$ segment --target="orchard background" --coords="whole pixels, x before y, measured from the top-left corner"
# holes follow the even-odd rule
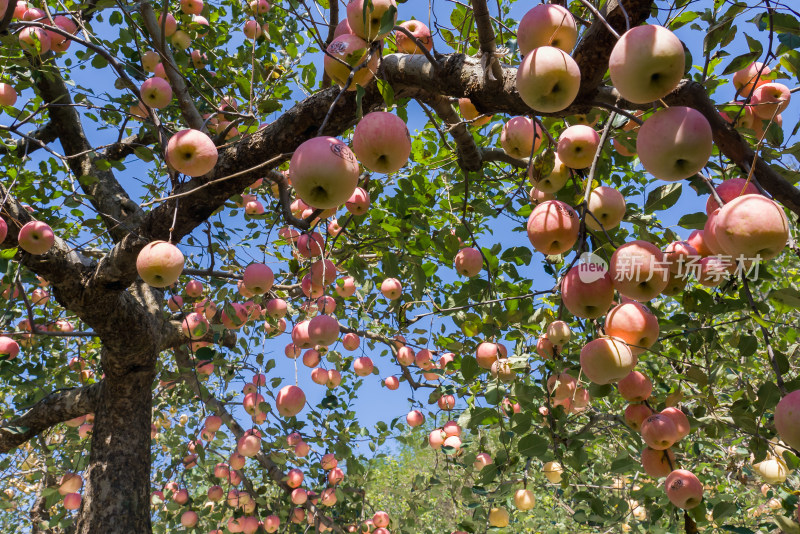
[[[792,1],[555,1],[566,9],[506,1],[308,2],[51,2],[40,4],[0,0],[0,128],[2,244],[0,481],[0,529],[35,533],[262,532],[799,532],[800,409],[798,367],[798,142],[800,15]],[[614,259],[638,246],[645,258],[705,256],[698,277],[621,281]],[[744,251],[766,253],[755,276],[708,274],[721,261]],[[539,66],[559,78],[556,102],[543,103],[544,86],[529,90],[531,64],[546,54],[561,59]],[[598,287],[575,282],[584,252],[610,264]],[[570,155],[575,125],[584,126],[583,163],[559,166]],[[669,122],[653,127],[667,110],[692,124],[676,134]],[[625,32],[662,26],[657,44]],[[358,26],[366,13],[374,25]]]

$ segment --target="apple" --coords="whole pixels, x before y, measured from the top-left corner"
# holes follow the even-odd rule
[[[715,187],[716,192],[723,202],[727,203],[740,196],[748,194],[759,194],[758,188],[751,182],[742,178],[730,178],[725,180],[719,185]],[[708,199],[706,205],[706,214],[710,214],[720,207],[712,194]]]
[[[391,376],[384,379],[384,385],[390,390],[397,390],[399,387],[400,383],[398,378],[394,376]]]
[[[340,297],[347,298],[353,295],[356,290],[354,277],[348,276],[341,279],[337,280],[334,288],[336,292]]]
[[[668,417],[673,421],[678,433],[678,440],[680,440],[687,436],[691,432],[691,427],[687,416],[680,410],[673,406],[664,409],[659,413]]]
[[[706,243],[704,232],[703,230],[695,230],[688,236],[687,242],[696,250],[699,255],[704,257],[712,255],[711,251],[708,247]]]
[[[336,27],[333,35],[334,39],[341,35],[348,34],[355,35],[350,26],[347,18],[345,18],[339,22]]]
[[[50,226],[41,221],[31,221],[22,226],[19,232],[17,240],[20,248],[32,255],[41,255],[45,254],[54,246],[55,236]]]
[[[637,357],[632,354],[627,344],[617,338],[603,337],[592,340],[583,347],[580,354],[580,362],[583,373],[593,382],[601,385],[616,382],[627,376],[633,369],[637,362]]]
[[[218,151],[210,137],[201,131],[192,129],[185,129],[178,132],[170,138],[167,146],[166,157],[167,163],[180,172],[192,177],[202,176],[214,169],[218,159]]]
[[[21,48],[25,51],[33,55],[44,55],[51,49],[51,41],[47,32],[41,28],[35,27],[25,27],[19,32],[18,37]]]
[[[204,315],[196,312],[192,312],[186,315],[182,323],[182,331],[185,337],[191,340],[198,340],[203,338],[210,330],[210,324]]]
[[[390,521],[390,517],[388,513],[384,511],[377,511],[373,516],[372,520],[374,525],[381,528],[389,526]]]
[[[488,465],[491,465],[493,462],[492,457],[487,453],[483,452],[478,454],[473,464],[473,468],[477,471],[481,470]]]
[[[374,365],[370,357],[364,356],[355,359],[353,363],[353,369],[355,374],[362,377],[366,376],[372,373]]]
[[[423,414],[418,410],[413,410],[407,414],[406,418],[407,424],[411,427],[415,427],[419,426],[423,424],[425,419]]]
[[[553,170],[549,173],[547,177],[540,177],[533,164],[528,167],[528,175],[530,182],[538,191],[546,194],[555,193],[562,189],[571,175],[571,170],[559,158],[557,154],[555,156]],[[543,198],[539,200],[541,202],[552,199],[552,194],[549,198]]]
[[[173,295],[168,299],[167,304],[170,311],[176,312],[180,310],[183,305],[183,298],[178,295]]]
[[[428,440],[429,445],[432,449],[437,450],[441,448],[448,436],[440,429],[434,429],[429,433]]]
[[[661,414],[653,414],[645,419],[642,423],[640,431],[643,439],[649,447],[658,450],[662,450],[667,449],[679,440],[679,433],[671,417]]]
[[[319,345],[328,346],[334,344],[339,335],[340,329],[338,321],[332,315],[318,315],[308,322],[308,331],[309,339],[312,345]]]
[[[750,101],[754,114],[759,118],[765,120],[769,120],[776,116],[788,107],[791,97],[791,93],[788,87],[780,83],[771,82],[760,85],[754,91]]]
[[[529,200],[534,206],[542,202],[555,199],[553,194],[542,191],[536,187],[531,188],[529,192]]]
[[[501,132],[500,141],[502,147],[505,153],[513,157],[520,159],[531,157],[538,149],[542,140],[541,128],[531,118],[524,116],[516,116],[505,123]]]
[[[779,255],[787,244],[789,233],[789,223],[783,208],[774,201],[760,194],[747,194],[736,198],[727,203],[716,213],[714,234],[721,249],[734,258],[754,259],[758,257],[763,260],[771,259]]]
[[[483,342],[478,345],[476,352],[476,358],[478,366],[487,370],[491,369],[493,363],[499,359],[506,358],[507,356],[507,350],[505,346],[499,343]]]
[[[252,0],[248,3],[252,12],[257,15],[264,15],[268,13],[271,8],[271,4],[266,0]]]
[[[58,493],[63,496],[71,493],[75,493],[79,492],[83,483],[83,478],[78,474],[66,472],[61,478],[58,489]]]
[[[360,162],[369,170],[386,174],[394,173],[407,164],[411,150],[411,141],[407,126],[404,121],[392,113],[378,111],[369,113],[362,118],[355,127],[353,138],[353,151]]]
[[[328,378],[328,374],[326,369],[320,368],[314,368],[311,373],[311,378],[314,383],[321,385],[326,385]]]
[[[370,51],[368,45],[364,40],[353,34],[342,34],[334,39],[327,48],[327,53],[323,60],[324,70],[332,80],[341,87],[345,86],[352,70],[362,65]],[[365,66],[361,67],[354,75],[348,89],[350,91],[355,91],[358,86],[366,86],[378,70],[379,55],[373,53]]]
[[[345,204],[346,210],[355,216],[363,215],[367,213],[370,205],[370,200],[369,193],[360,187],[357,187]]]
[[[185,50],[190,47],[192,42],[191,38],[188,33],[182,30],[177,30],[170,39],[174,47],[179,50]]]
[[[760,62],[754,62],[747,67],[734,73],[732,79],[733,84],[737,91],[737,94],[747,97],[755,87],[759,86],[768,82],[767,78],[772,71],[769,67]]]
[[[604,329],[606,334],[620,339],[627,343],[634,357],[640,355],[657,341],[659,333],[659,327],[658,320],[647,307],[637,301],[627,301],[613,308],[607,315]]]
[[[503,528],[509,526],[509,515],[508,511],[504,508],[500,507],[492,507],[489,512],[488,519],[490,526],[498,528]]]
[[[342,344],[345,349],[351,351],[355,351],[360,345],[360,338],[356,333],[349,332],[344,335],[342,339]]]
[[[517,71],[516,87],[522,100],[535,111],[542,113],[554,113],[566,109],[574,100],[578,93],[581,77],[580,70],[576,62],[563,50],[550,46],[542,46],[534,49],[525,56]]]
[[[624,417],[626,424],[636,431],[639,431],[644,420],[651,416],[653,412],[647,405],[641,404],[629,404],[624,411]]]
[[[587,208],[589,213],[585,218],[586,226],[590,229],[595,231],[608,230],[615,228],[621,223],[626,211],[626,204],[624,196],[616,189],[605,186],[598,186],[591,191]]]
[[[422,369],[427,371],[433,369],[434,365],[432,359],[432,355],[430,351],[426,349],[421,349],[415,357],[415,361],[416,365]]]
[[[571,249],[577,240],[580,228],[580,219],[572,207],[565,203],[557,200],[550,200],[537,205],[532,211],[528,219],[527,226],[528,237],[535,250],[547,255],[554,255],[561,254]]]
[[[0,357],[7,360],[12,360],[16,358],[19,353],[20,349],[19,344],[11,338],[4,336],[0,336]]]
[[[690,509],[699,505],[703,497],[703,485],[695,475],[687,470],[678,469],[671,472],[667,477],[665,484],[666,492],[669,499],[672,504],[679,508],[686,509]]]
[[[184,256],[177,247],[164,241],[154,241],[143,247],[137,258],[136,265],[139,276],[149,285],[156,287],[166,287],[175,283],[183,270],[184,264]]]
[[[158,20],[158,25],[159,29],[163,28],[164,34],[167,37],[171,37],[177,30],[177,21],[171,13],[167,13],[166,17],[166,21],[163,20],[163,14],[159,15]]]
[[[559,401],[571,398],[577,388],[577,380],[566,372],[563,372],[558,375],[551,375],[547,381],[547,389],[554,399]]]
[[[276,398],[276,406],[279,413],[284,417],[292,417],[298,414],[304,406],[306,400],[304,392],[298,387],[294,385],[289,385],[283,387],[279,392]]]
[[[243,32],[246,38],[252,40],[256,40],[261,36],[263,31],[261,26],[258,21],[251,19],[246,21],[243,27]]]
[[[395,278],[387,278],[381,283],[380,290],[384,297],[390,300],[395,300],[399,299],[402,295],[402,290],[403,290],[401,282]]]
[[[0,218],[0,244],[4,241],[7,236],[8,231],[8,227],[7,224],[4,219]],[[2,96],[0,93],[0,97]]]
[[[592,163],[598,148],[600,138],[597,132],[592,128],[585,125],[575,125],[567,128],[560,135],[557,146],[557,153],[560,160],[568,167],[574,169],[583,169],[589,167]]]
[[[140,88],[141,101],[146,105],[155,109],[161,109],[167,107],[170,103],[172,99],[172,90],[168,81],[158,76],[155,76],[146,80],[142,84]]]
[[[414,351],[410,348],[405,346],[398,349],[397,354],[397,358],[399,365],[407,367],[415,362],[415,356]]]
[[[580,278],[588,276],[581,273],[581,269],[588,269],[587,264],[581,264],[571,268],[563,278],[561,284],[561,294],[562,302],[569,312],[577,317],[591,319],[604,315],[613,302],[614,294],[613,282],[608,271],[604,271],[601,275],[592,272],[594,280],[586,283]]]
[[[199,520],[198,514],[193,511],[189,510],[182,513],[180,521],[183,526],[187,528],[192,528],[196,526]]]
[[[534,494],[531,490],[523,489],[518,489],[513,496],[515,507],[519,510],[525,511],[526,510],[530,510],[534,508],[536,501]]]
[[[78,510],[81,506],[81,501],[82,499],[80,493],[70,493],[65,495],[63,500],[64,504],[64,508],[67,510]]]
[[[10,85],[6,83],[0,83],[0,106],[12,106],[16,103],[17,97],[17,93],[15,89]]]
[[[554,346],[550,340],[545,335],[538,337],[535,349],[538,355],[544,359],[551,359],[554,354]]]
[[[646,120],[640,129],[637,138],[637,152],[644,168],[656,178],[666,181],[676,181],[693,176],[707,164],[712,152],[713,144],[711,128],[706,118],[698,111],[690,107],[674,106],[658,111]]]
[[[644,401],[651,396],[653,387],[652,383],[648,377],[637,371],[633,371],[617,383],[620,395],[627,401],[632,402],[639,402]]]
[[[271,516],[266,517],[264,521],[264,528],[266,532],[271,533],[277,532],[277,531],[280,526],[280,517],[273,515],[269,515]]]
[[[347,20],[352,31],[361,38],[368,41],[375,41],[388,35],[396,24],[397,14],[397,5],[395,0],[350,0],[347,6]],[[387,12],[391,22],[383,28]]]
[[[667,246],[664,251],[665,259],[669,263],[670,280],[674,274],[681,273],[685,273],[684,265],[692,261],[692,258],[699,258],[699,252],[687,241],[674,241]]]
[[[774,421],[775,427],[780,438],[786,444],[795,449],[800,449],[800,426],[797,422],[800,418],[800,390],[796,390],[783,397],[778,403],[775,409],[774,416]]]
[[[637,240],[625,244],[617,248],[613,254],[609,263],[609,272],[612,277],[614,288],[621,294],[629,298],[642,302],[649,301],[660,293],[666,286],[669,279],[669,271],[664,254],[657,246],[645,241]]]
[[[568,342],[571,336],[571,330],[568,324],[564,321],[560,320],[556,320],[548,324],[546,334],[547,339],[549,339],[552,344],[560,349]]]
[[[536,48],[544,46],[550,46],[558,48],[568,53],[574,48],[577,40],[577,28],[574,16],[565,8],[559,5],[551,4],[541,4],[527,11],[519,23],[517,33],[518,46],[522,55],[526,55]]]
[[[646,474],[653,478],[662,478],[669,475],[677,464],[674,452],[670,449],[659,450],[647,447],[641,452],[641,460],[642,466]]]
[[[716,287],[729,277],[730,268],[734,265],[731,259],[719,256],[709,256],[702,258],[699,262],[700,270],[699,275],[695,272],[699,283],[706,287]]]
[[[416,20],[411,20],[400,23],[400,26],[406,29],[430,52],[433,47],[433,41],[431,32],[428,26],[420,21]],[[402,32],[396,30],[394,34],[398,52],[409,54],[421,54],[423,53],[414,41],[410,39]]]
[[[563,468],[559,462],[555,461],[549,461],[544,464],[543,469],[543,473],[550,483],[555,484],[560,483],[562,478]]]
[[[355,157],[346,144],[335,138],[322,136],[310,139],[301,144],[294,152],[290,162],[290,173],[293,186],[299,197],[311,207],[322,209],[334,208],[346,202],[358,185],[359,167]]]
[[[204,5],[203,0],[181,0],[180,4],[181,10],[184,14],[191,15],[198,15],[202,12]]]
[[[463,276],[472,277],[477,276],[481,271],[483,264],[483,258],[480,251],[471,247],[464,247],[455,255],[455,268],[457,272]]]
[[[472,125],[476,127],[480,127],[491,122],[491,115],[482,116],[475,106],[469,98],[460,98],[458,101],[459,107],[462,117]]]

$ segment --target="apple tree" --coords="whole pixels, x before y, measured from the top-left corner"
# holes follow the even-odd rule
[[[800,409],[797,218],[800,210],[797,90],[800,73],[800,14],[791,1],[576,0],[534,5],[511,1],[396,2],[392,0],[185,1],[0,1],[1,285],[0,345],[2,529],[40,533],[317,532],[799,532]]]

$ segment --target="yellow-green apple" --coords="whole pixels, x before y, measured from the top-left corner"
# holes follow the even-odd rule
[[[387,278],[381,283],[380,290],[384,297],[390,300],[395,300],[399,299],[402,295],[402,290],[403,290],[401,282],[395,278]]]
[[[385,37],[392,29],[395,26],[397,17],[397,5],[395,0],[350,0],[347,6],[347,20],[352,31],[359,37],[368,41],[373,41]],[[390,23],[381,31],[384,17],[391,18]],[[387,17],[386,13],[390,13]]]
[[[177,171],[192,177],[203,176],[212,170],[218,161],[218,151],[210,137],[201,131],[193,129],[186,129],[178,132],[170,138],[167,146],[166,157],[167,163]]]
[[[289,385],[283,387],[279,392],[276,398],[276,407],[279,413],[284,417],[291,417],[296,415],[301,411],[305,404],[306,398],[304,392],[298,387],[294,385]]]
[[[571,175],[570,168],[562,162],[556,153],[555,157],[553,169],[546,177],[540,177],[533,164],[528,167],[528,176],[531,183],[539,193],[551,194],[556,192],[562,189]],[[538,198],[539,202],[553,199],[552,194],[548,198]],[[533,189],[531,193],[533,196]]]
[[[55,240],[55,236],[50,226],[42,221],[31,221],[22,226],[18,234],[17,238],[19,246],[26,252],[33,255],[42,255],[48,252],[53,245]]]
[[[555,400],[562,400],[570,398],[576,390],[577,382],[575,378],[565,372],[563,372],[558,375],[551,375],[547,381],[547,386],[548,392],[552,395]]]
[[[643,439],[649,447],[658,450],[663,450],[669,448],[679,439],[678,431],[671,417],[661,414],[653,414],[645,419],[642,423],[640,431]]]
[[[564,321],[560,320],[556,320],[548,324],[546,332],[546,336],[551,342],[554,345],[560,349],[568,342],[571,336],[571,330],[568,324]]]
[[[386,174],[397,172],[401,168],[407,164],[411,149],[411,139],[405,122],[397,116],[387,112],[377,111],[366,114],[356,125],[353,136],[353,151],[360,162],[369,170]]]
[[[641,452],[641,460],[642,466],[646,474],[653,478],[662,478],[668,476],[674,470],[677,465],[676,458],[674,452],[670,449],[659,450],[647,447]]]
[[[349,91],[355,91],[359,85],[365,87],[377,71],[379,59],[378,54],[373,53],[365,66],[360,66],[367,60],[369,52],[368,44],[361,38],[352,34],[346,33],[337,37],[330,43],[323,61],[324,69],[333,82],[341,87],[345,86],[352,70],[361,67],[354,75],[352,81],[348,87]]]
[[[754,114],[761,119],[767,120],[771,119],[783,111],[788,107],[791,97],[791,93],[788,87],[783,84],[773,82],[759,85],[755,90],[750,101]]]
[[[574,16],[564,7],[554,4],[541,4],[527,11],[518,25],[517,36],[518,46],[522,55],[526,55],[536,48],[544,46],[550,46],[558,48],[568,53],[573,49],[577,40],[577,28]]]
[[[416,427],[422,425],[425,419],[423,414],[418,410],[413,410],[407,414],[406,419],[407,424],[412,427]]]
[[[719,185],[715,187],[716,192],[723,202],[727,203],[740,196],[750,194],[759,194],[758,188],[751,182],[742,178],[730,178],[725,180]],[[706,208],[706,214],[710,214],[720,207],[713,195],[707,199]]]
[[[554,113],[566,109],[574,100],[577,95],[581,78],[580,70],[574,59],[561,49],[550,46],[543,46],[534,49],[525,56],[517,71],[516,86],[522,100],[535,111],[542,113]]]
[[[626,400],[630,402],[639,402],[644,401],[651,396],[653,387],[649,378],[645,375],[637,371],[633,371],[624,378],[618,382],[618,389],[621,396]]]
[[[689,236],[686,241],[696,250],[697,254],[703,257],[712,255],[711,251],[708,247],[705,240],[704,231],[702,230],[694,230]]]
[[[669,279],[669,270],[663,252],[654,244],[641,240],[637,240],[622,245],[614,252],[609,263],[609,272],[612,277],[614,288],[621,294],[629,298],[642,302],[649,301],[660,293],[666,286]]]
[[[656,112],[643,123],[637,137],[637,152],[644,168],[655,177],[667,181],[676,181],[693,176],[707,164],[712,152],[712,131],[707,119],[698,111],[690,107],[674,106]]]
[[[684,265],[691,261],[691,258],[698,258],[700,253],[687,241],[674,241],[667,246],[664,251],[665,259],[668,263],[671,274],[669,279],[672,279],[672,275],[678,273],[685,273]]]
[[[515,116],[505,123],[501,132],[500,141],[502,147],[505,153],[513,157],[521,159],[531,157],[532,154],[537,151],[541,143],[542,137],[540,127],[531,118],[524,116]]]
[[[480,127],[490,122],[491,120],[491,115],[481,116],[482,115],[471,101],[469,98],[460,98],[458,101],[460,111],[462,116],[466,121],[470,121],[471,125],[476,127]]]
[[[589,213],[585,218],[586,226],[594,231],[609,230],[617,227],[624,217],[626,210],[626,204],[624,196],[616,189],[605,186],[598,186],[591,191],[587,208]]]
[[[483,262],[483,258],[479,250],[471,247],[462,248],[456,255],[454,262],[456,271],[463,276],[473,277],[479,274],[482,268]]]
[[[577,239],[580,228],[580,219],[572,207],[565,203],[557,200],[549,200],[538,205],[532,210],[527,223],[527,231],[529,239],[534,249],[546,255],[555,255],[564,253],[573,247]]]
[[[733,84],[736,89],[738,94],[745,97],[749,96],[752,90],[758,86],[768,82],[767,78],[771,71],[769,67],[760,62],[754,62],[747,67],[734,73],[732,80]]]
[[[142,84],[140,88],[141,101],[148,106],[155,109],[160,109],[168,106],[172,99],[172,89],[167,81],[159,77],[155,76],[146,80]]]
[[[431,51],[433,46],[432,34],[428,26],[420,21],[416,20],[408,20],[399,25],[408,30],[423,46],[426,50]],[[414,41],[408,38],[406,34],[400,31],[395,31],[395,40],[398,48],[398,52],[410,54],[421,54],[423,53]]]
[[[674,423],[678,433],[678,440],[682,439],[690,433],[691,427],[687,416],[679,409],[673,406],[674,407],[668,407],[661,411],[660,413],[670,418]]]
[[[497,528],[504,528],[509,525],[510,517],[508,512],[505,508],[499,507],[492,507],[489,512],[488,516],[489,526]]]
[[[505,346],[499,343],[483,342],[478,345],[476,352],[476,359],[479,367],[489,370],[494,362],[500,359],[507,357],[507,350]]]
[[[15,89],[10,85],[6,83],[0,83],[0,106],[13,106],[17,99],[17,93]]]
[[[20,349],[19,344],[11,338],[4,336],[0,336],[0,357],[7,360],[11,360],[16,358],[19,353]]]
[[[599,143],[599,136],[595,130],[588,126],[579,124],[566,128],[561,134],[558,141],[557,152],[559,159],[568,167],[574,169],[583,169],[590,166],[597,150]]]
[[[646,306],[636,301],[628,301],[616,306],[607,314],[604,329],[606,334],[620,339],[627,343],[632,353],[636,356],[640,355],[648,348],[654,344],[658,338],[659,330],[658,320]]]
[[[722,207],[717,214],[715,221],[715,236],[719,245],[723,251],[735,259],[741,256],[747,259],[759,258],[766,260],[778,256],[785,247],[788,240],[789,230],[788,220],[783,208],[774,201],[760,194],[747,194],[733,199]]]
[[[674,90],[684,75],[685,57],[683,45],[678,37],[668,29],[657,25],[644,25],[634,27],[624,33],[616,43],[609,57],[609,71],[612,83],[623,98],[631,102],[641,104],[653,102],[662,98]]]
[[[524,489],[520,489],[515,492],[514,497],[514,502],[516,509],[524,511],[533,509],[535,505],[536,501],[534,494],[531,490]]]
[[[159,15],[158,19],[158,23],[159,29],[164,28],[164,35],[167,37],[171,37],[177,30],[177,21],[171,13],[167,13],[166,21],[163,20],[163,14]]]
[[[560,483],[562,478],[563,468],[559,462],[555,461],[549,461],[544,464],[543,468],[543,472],[548,481],[554,484]]]
[[[50,50],[51,44],[50,37],[46,31],[37,27],[25,27],[19,32],[18,37],[21,48],[25,51],[33,55],[41,55],[45,54]]]
[[[290,171],[292,184],[299,197],[311,207],[322,209],[334,208],[346,202],[357,186],[359,173],[358,162],[350,149],[341,141],[335,138],[322,136],[310,139],[301,144],[295,151],[290,162]]]
[[[164,241],[154,241],[143,247],[137,258],[136,265],[139,276],[148,284],[154,287],[167,287],[177,281],[184,267],[184,256],[177,247]]]
[[[624,411],[624,417],[626,424],[636,431],[640,431],[642,423],[654,413],[647,405],[641,404],[629,404]]]
[[[161,61],[159,54],[154,51],[150,50],[145,52],[142,56],[141,60],[142,66],[145,72],[152,73],[154,72],[156,67]]]
[[[271,269],[266,265],[258,263],[252,263],[244,270],[243,277],[244,286],[250,291],[256,294],[260,295],[265,293],[271,289],[274,282],[274,275]]]
[[[666,493],[671,503],[677,507],[683,509],[690,509],[699,505],[703,498],[703,485],[695,475],[688,470],[680,469],[676,469],[669,474],[665,482]]]
[[[348,212],[356,216],[367,214],[370,204],[370,198],[368,192],[361,187],[357,187],[354,191],[350,198],[346,201],[345,206]]]
[[[602,385],[616,382],[627,376],[633,369],[637,362],[636,356],[632,355],[630,349],[623,341],[609,337],[601,337],[591,341],[582,348],[580,355],[580,364],[584,375],[594,383]]]
[[[578,317],[589,319],[604,315],[612,303],[614,296],[614,289],[611,277],[608,271],[586,273],[582,273],[581,269],[591,269],[590,264],[585,263],[571,268],[564,277],[561,284],[561,293],[562,301],[569,312]],[[592,280],[584,283],[583,279]]]
[[[778,403],[775,409],[774,420],[776,430],[782,441],[794,449],[800,449],[800,424],[797,423],[800,421],[800,390],[796,390],[783,397]]]
[[[787,479],[787,466],[781,459],[768,457],[768,458],[753,465],[754,468],[762,479],[769,484],[782,484]]]
[[[185,50],[190,47],[192,42],[189,34],[182,30],[177,30],[171,38],[172,43],[175,48],[181,50]],[[260,31],[260,25],[259,28]]]

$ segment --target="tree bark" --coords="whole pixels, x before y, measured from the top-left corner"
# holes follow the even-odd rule
[[[152,389],[155,373],[152,368],[135,370],[120,376],[106,376],[100,396],[94,424],[89,465],[86,471],[85,485],[77,530],[77,534],[146,534],[151,532],[150,503],[151,429]]]

